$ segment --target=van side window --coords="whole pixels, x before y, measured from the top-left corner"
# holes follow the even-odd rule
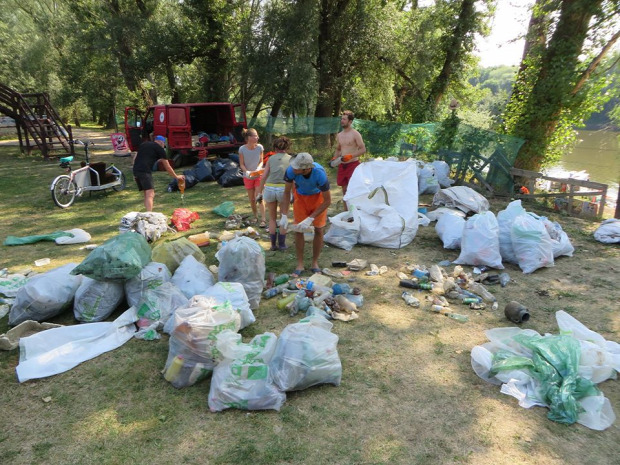
[[[187,124],[186,117],[186,113],[184,108],[170,108],[168,113],[169,121],[169,126],[184,126]]]

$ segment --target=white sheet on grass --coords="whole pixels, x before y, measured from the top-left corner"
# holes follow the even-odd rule
[[[68,371],[83,362],[120,347],[132,337],[136,330],[134,323],[137,319],[135,307],[131,307],[112,322],[100,322],[55,328],[20,339],[20,359],[16,371],[19,382],[23,382],[32,379],[42,378]]]

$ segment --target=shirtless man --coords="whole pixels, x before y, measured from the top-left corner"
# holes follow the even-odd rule
[[[354,115],[351,111],[347,110],[342,113],[341,122],[342,131],[337,134],[337,146],[334,158],[332,159],[331,166],[334,167],[338,166],[337,181],[337,185],[341,186],[343,197],[345,196],[350,179],[356,167],[360,164],[359,157],[367,151],[361,135],[357,130],[353,129],[352,124],[354,119]],[[348,208],[346,202],[343,202],[345,210]]]

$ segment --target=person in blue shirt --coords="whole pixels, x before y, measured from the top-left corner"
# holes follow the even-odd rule
[[[299,153],[291,161],[284,174],[285,190],[281,207],[282,216],[279,224],[282,229],[286,229],[288,225],[288,212],[290,204],[291,192],[294,196],[293,211],[295,224],[288,229],[295,232],[295,244],[297,265],[292,277],[298,277],[304,270],[304,231],[314,229],[314,236],[312,248],[312,255],[311,272],[316,273],[321,271],[318,262],[323,245],[324,228],[327,220],[327,210],[331,203],[330,183],[323,167],[314,161],[310,153]]]

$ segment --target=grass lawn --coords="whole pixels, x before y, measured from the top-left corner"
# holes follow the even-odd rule
[[[19,351],[0,353],[0,413],[0,463],[11,464],[424,464],[619,464],[620,434],[618,423],[600,433],[576,424],[569,426],[547,420],[547,408],[522,409],[515,400],[477,377],[470,366],[470,350],[486,341],[484,330],[513,325],[503,315],[504,305],[514,299],[528,306],[532,318],[522,326],[543,333],[558,333],[554,313],[562,308],[609,340],[620,341],[619,288],[620,247],[596,242],[591,235],[599,223],[538,210],[534,203],[525,206],[561,223],[576,249],[574,256],[557,259],[556,266],[525,275],[514,264],[506,267],[513,280],[506,288],[490,287],[499,300],[499,310],[473,310],[455,303],[457,312],[469,315],[469,322],[463,324],[430,312],[426,301],[421,309],[406,306],[395,274],[411,262],[427,266],[457,257],[458,252],[444,249],[432,226],[419,229],[415,241],[398,251],[358,245],[349,252],[327,246],[322,253],[321,266],[360,257],[390,269],[385,275],[372,277],[355,272],[355,285],[362,289],[365,301],[357,321],[333,323],[343,370],[341,386],[326,385],[288,394],[281,412],[229,410],[212,414],[207,407],[209,379],[177,391],[160,375],[168,353],[168,335],[157,341],[131,340],[120,348],[50,378],[18,383],[15,374]],[[62,172],[55,162],[43,162],[39,156],[21,156],[15,147],[0,146],[0,238],[35,235],[74,228],[86,229],[96,245],[118,234],[119,221],[127,212],[143,210],[142,198],[132,179],[129,158],[114,158],[110,151],[94,146],[93,161],[113,162],[127,174],[127,188],[120,192],[86,194],[67,210],[55,207],[49,191],[50,182]],[[231,199],[241,215],[251,213],[244,187],[222,188],[216,183],[201,183],[186,191],[183,203],[178,192],[167,194],[168,174],[156,173],[155,210],[170,216],[176,207],[185,207],[201,215],[190,231],[165,236],[161,241],[202,232],[218,233],[224,229],[224,219],[212,213],[214,206]],[[80,249],[83,244],[59,246],[50,241],[20,246],[0,246],[0,267],[16,272],[29,268],[44,272],[69,262],[80,263],[88,252]],[[297,319],[276,308],[276,299],[262,300],[255,323],[241,332],[244,342],[268,330],[277,334]],[[295,268],[294,251],[270,252],[266,234],[258,241],[265,250],[267,271],[290,272]],[[618,415],[620,411],[620,384],[611,379],[599,385]],[[217,264],[215,242],[203,249],[207,265]],[[76,324],[71,310],[50,321],[63,324]],[[494,213],[506,207],[506,200],[492,200]],[[330,169],[335,201],[341,197],[335,182],[335,171]],[[50,257],[51,264],[37,269],[33,261]],[[8,317],[0,318],[0,334],[8,330]],[[127,308],[121,305],[112,318]]]

